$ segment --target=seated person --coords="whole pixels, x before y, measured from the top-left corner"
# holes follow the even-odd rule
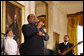
[[[66,34],[64,37],[64,42],[59,44],[58,49],[58,54],[60,55],[64,52],[71,48],[73,45],[73,44],[68,42],[69,38],[68,34],[67,36]],[[74,50],[73,49],[68,52],[63,55],[74,55]]]

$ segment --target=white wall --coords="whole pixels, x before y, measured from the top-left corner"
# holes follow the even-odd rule
[[[59,3],[57,2],[56,1],[56,5],[53,3],[48,4],[49,8],[48,6],[48,26],[49,30],[48,28],[49,32],[49,36],[50,38],[48,42],[48,47],[49,49],[53,49],[53,32],[55,32],[59,34],[60,34],[60,42],[63,42],[63,38],[65,34],[66,36],[67,32],[67,17],[66,13],[65,13],[61,10],[60,9]]]
[[[59,8],[54,7],[54,8],[53,12],[54,10],[53,15],[53,31],[59,34],[60,34],[60,42],[63,42],[63,38],[65,34],[66,36],[67,32],[67,15],[60,10],[59,9]]]
[[[25,24],[27,24],[28,23],[27,18],[28,15],[32,13],[35,14],[35,1],[18,1],[16,2],[20,3],[25,6]]]
[[[83,11],[83,1],[59,1],[60,6],[61,8],[59,9],[61,9],[67,13],[68,14],[73,14],[78,12]]]
[[[53,5],[54,4],[50,3],[48,5],[48,30],[49,38],[47,48],[52,49],[53,47]]]

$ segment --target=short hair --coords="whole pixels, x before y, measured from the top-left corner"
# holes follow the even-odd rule
[[[27,17],[27,20],[29,20],[30,16],[29,14]]]
[[[9,32],[10,31],[12,31],[12,29],[8,29],[6,32],[7,35]]]
[[[69,39],[69,36],[67,35],[64,36],[65,38],[67,36]]]

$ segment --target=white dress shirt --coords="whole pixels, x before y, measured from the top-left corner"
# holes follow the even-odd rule
[[[5,52],[9,55],[16,55],[17,53],[17,49],[18,49],[16,41],[12,38],[8,37],[7,37],[4,44],[5,44]]]
[[[69,44],[67,43],[69,42],[64,42],[65,45]]]

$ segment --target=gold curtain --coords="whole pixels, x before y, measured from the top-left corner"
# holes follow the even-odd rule
[[[75,46],[78,42],[77,41],[77,28],[78,24],[82,26],[83,26],[83,13],[79,14],[71,15],[68,16],[68,32],[69,38],[69,42],[74,44]],[[74,50],[74,54],[77,55],[78,55],[78,47],[75,47]]]
[[[78,19],[80,27],[81,26],[83,26],[83,13],[82,13],[78,15]]]
[[[69,38],[69,42],[74,44],[75,46],[77,43],[77,21],[78,23],[77,17],[68,17],[68,32]],[[74,49],[74,54],[77,55],[77,50],[78,50],[76,46]]]

